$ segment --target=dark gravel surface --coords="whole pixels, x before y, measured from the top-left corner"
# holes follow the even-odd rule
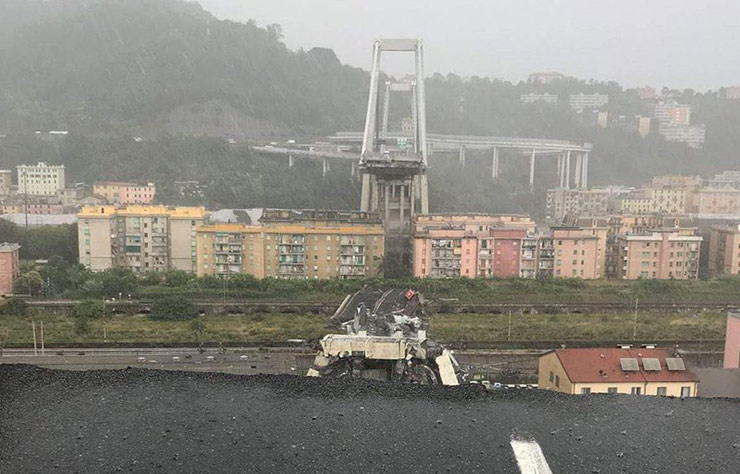
[[[0,365],[0,473],[107,473],[111,472],[306,473],[519,473],[510,444],[512,436],[538,440],[554,474],[591,473],[740,473],[740,405],[739,401],[616,396],[574,397],[532,390],[517,392],[486,392],[478,386],[430,388],[359,381],[316,379],[287,376],[244,376],[135,369],[79,372],[50,370],[20,365]]]

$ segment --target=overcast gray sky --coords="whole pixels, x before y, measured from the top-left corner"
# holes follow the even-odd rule
[[[740,0],[366,0],[199,0],[204,7],[218,17],[241,21],[253,19],[261,26],[272,23],[282,24],[286,44],[293,49],[320,46],[333,48],[342,62],[369,69],[371,41],[380,37],[421,37],[425,40],[426,72],[453,72],[462,76],[483,75],[518,81],[533,71],[558,71],[585,79],[616,80],[626,86],[649,84],[655,87],[693,88],[702,90],[740,83]],[[399,73],[397,63],[389,66],[393,73]]]

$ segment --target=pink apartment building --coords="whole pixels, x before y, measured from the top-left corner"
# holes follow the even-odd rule
[[[110,181],[106,182],[96,182],[93,186],[93,194],[104,197],[109,204],[118,204],[122,205],[133,204],[149,204],[153,202],[156,191],[156,187],[154,183],[149,183],[146,185],[139,185],[135,183],[125,182],[115,182]]]
[[[19,256],[18,252],[20,245],[13,243],[0,243],[0,296],[13,294],[13,287],[15,279],[19,276],[20,269],[19,262]]]
[[[735,369],[740,368],[740,313],[728,313],[726,329],[726,333],[724,357],[724,362],[723,367],[726,369]]]
[[[466,215],[425,215],[417,216],[414,222],[413,251],[414,258],[413,267],[415,277],[443,278],[448,277],[520,277],[520,268],[522,241],[529,233],[534,232],[535,224],[529,217],[508,215],[502,216],[474,214]]]

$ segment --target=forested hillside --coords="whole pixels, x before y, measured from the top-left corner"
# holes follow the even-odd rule
[[[356,207],[359,184],[349,178],[349,164],[333,163],[329,176],[322,179],[319,166],[304,164],[290,170],[281,160],[256,157],[243,146],[229,146],[223,138],[268,140],[274,137],[294,138],[325,135],[340,130],[359,130],[363,124],[368,82],[368,72],[341,64],[330,47],[295,52],[283,46],[280,27],[218,20],[196,4],[175,0],[4,0],[0,2],[0,136],[0,169],[41,160],[68,165],[69,182],[120,179],[158,182],[161,198],[171,202],[184,201],[171,186],[175,180],[197,179],[208,186],[204,203],[214,206]],[[727,101],[719,92],[665,91],[679,101],[693,105],[693,122],[707,124],[707,141],[704,150],[692,150],[681,144],[668,144],[654,133],[643,140],[626,125],[637,114],[647,114],[649,104],[614,82],[598,82],[569,78],[544,85],[433,73],[427,80],[427,112],[430,132],[545,137],[593,142],[594,148],[590,161],[590,184],[639,184],[660,173],[711,173],[740,166],[740,101]],[[503,157],[504,181],[494,185],[490,179],[490,157],[470,152],[466,169],[458,169],[454,158],[434,157],[430,174],[432,208],[436,211],[464,210],[522,212],[542,209],[541,190],[554,183],[554,171],[538,170],[538,194],[530,195],[526,187],[526,166],[515,156]],[[582,92],[608,93],[611,120],[624,116],[624,124],[602,129],[567,108],[567,95]],[[532,92],[560,93],[559,106],[524,105],[519,95]],[[35,130],[70,130],[68,138],[50,141],[34,136]]]

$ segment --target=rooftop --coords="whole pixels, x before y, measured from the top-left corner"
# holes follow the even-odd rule
[[[165,216],[175,218],[193,218],[200,219],[208,217],[208,213],[204,207],[182,207],[158,205],[152,206],[143,206],[139,205],[119,207],[111,205],[105,206],[86,206],[82,208],[78,214],[78,218],[95,217],[122,216]]]
[[[16,243],[12,243],[4,242],[0,244],[0,252],[12,252],[18,250],[20,247],[20,245]]]
[[[571,382],[576,383],[606,383],[635,382],[639,383],[650,382],[693,382],[698,381],[697,376],[689,370],[669,370],[665,359],[675,358],[670,350],[657,348],[653,349],[641,348],[626,349],[618,348],[576,348],[554,350]],[[621,361],[625,359],[632,359],[637,362],[636,370],[623,370]],[[658,359],[659,370],[645,370],[645,359]]]

